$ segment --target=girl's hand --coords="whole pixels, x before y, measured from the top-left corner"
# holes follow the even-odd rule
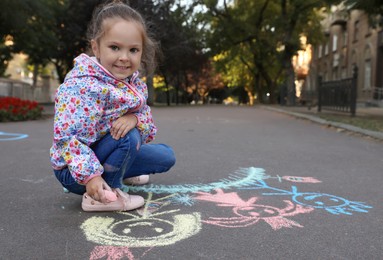
[[[112,191],[112,190],[109,186],[104,180],[101,176],[99,176],[92,178],[86,185],[86,191],[88,195],[94,199],[103,203],[111,202],[106,198],[105,194],[105,190],[107,190]]]
[[[113,122],[112,127],[110,131],[111,135],[115,140],[119,140],[120,138],[125,136],[131,129],[135,128],[135,127],[137,123],[137,117],[132,114],[127,114],[122,116]]]

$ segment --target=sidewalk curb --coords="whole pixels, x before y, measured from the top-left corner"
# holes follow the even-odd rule
[[[336,127],[367,136],[377,139],[382,140],[383,142],[383,133],[381,132],[373,131],[365,129],[364,129],[350,125],[322,119],[318,117],[300,113],[288,111],[283,109],[274,108],[272,107],[262,106],[262,108],[268,110],[281,113],[287,114],[295,117],[300,118],[306,119],[319,124]]]

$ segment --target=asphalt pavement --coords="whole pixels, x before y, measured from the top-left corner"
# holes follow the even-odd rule
[[[383,259],[383,143],[339,131],[309,120],[299,120],[284,113],[259,107],[202,106],[174,107],[153,107],[153,114],[159,131],[155,142],[171,144],[176,153],[177,163],[168,173],[152,175],[150,184],[144,186],[128,187],[130,193],[136,193],[145,197],[146,203],[143,208],[129,212],[86,213],[81,210],[81,196],[65,193],[53,175],[49,161],[49,152],[52,134],[52,116],[36,121],[0,123],[0,187],[1,201],[0,230],[0,259],[228,259]]]

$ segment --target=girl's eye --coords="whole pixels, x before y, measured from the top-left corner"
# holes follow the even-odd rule
[[[110,48],[114,51],[120,50],[119,49],[119,47],[118,47],[114,45],[110,46]]]
[[[139,49],[137,48],[133,48],[129,50],[131,51],[129,52],[135,53],[139,52]]]

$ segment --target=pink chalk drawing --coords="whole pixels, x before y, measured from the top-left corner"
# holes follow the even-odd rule
[[[88,259],[92,260],[105,259],[110,260],[114,260],[125,259],[132,260],[136,259],[134,255],[129,247],[104,246],[96,246],[91,253],[90,258]],[[154,247],[151,247],[143,252],[140,256],[141,257],[145,256],[147,252],[151,250]]]
[[[218,188],[214,194],[203,192],[196,192],[197,196],[193,197],[197,200],[216,203],[217,206],[226,207],[230,207],[235,216],[233,217],[211,217],[207,220],[202,220],[203,223],[224,227],[233,228],[246,227],[257,223],[262,220],[271,226],[274,231],[282,228],[303,227],[302,225],[292,220],[285,218],[287,217],[308,213],[315,209],[311,207],[306,207],[295,204],[288,200],[283,200],[286,204],[286,208],[279,208],[267,205],[256,204],[258,197],[252,197],[248,200],[244,200],[235,192],[230,192],[226,193]]]
[[[102,259],[106,257],[107,260],[114,260],[126,258],[130,260],[134,260],[134,256],[128,247],[105,246],[104,246],[96,246],[91,253],[90,258],[90,260],[95,260]]]
[[[282,176],[282,180],[283,179],[287,181],[299,183],[321,183],[321,181],[315,178],[311,177],[307,177],[291,176]]]

